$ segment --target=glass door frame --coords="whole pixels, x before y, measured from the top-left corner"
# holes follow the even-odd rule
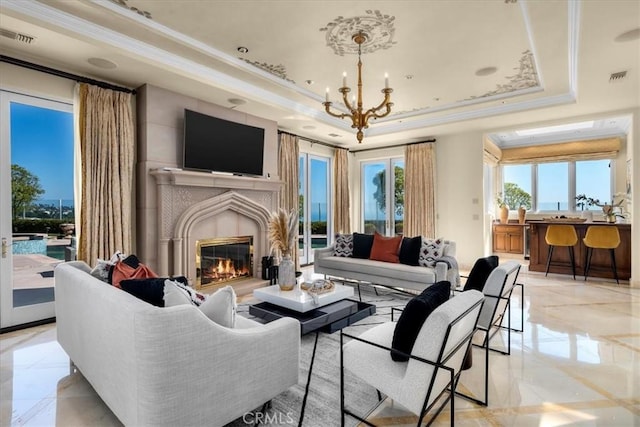
[[[55,301],[50,302],[14,307],[13,288],[13,255],[11,249],[13,231],[12,226],[11,189],[11,125],[10,109],[11,103],[20,103],[60,111],[73,113],[73,104],[51,100],[40,97],[0,90],[0,218],[0,238],[6,239],[6,255],[0,255],[0,328],[4,329],[39,321],[55,317]]]
[[[386,218],[384,219],[385,223],[384,235],[391,236],[396,235],[395,230],[396,226],[395,213],[395,167],[398,163],[402,163],[402,168],[405,168],[405,161],[404,157],[392,157],[387,159],[367,160],[360,161],[360,230],[366,234],[365,225],[365,213],[366,215],[365,200],[366,194],[364,190],[364,186],[365,166],[375,164],[383,164],[385,173],[385,210]]]
[[[311,191],[310,175],[311,171],[310,167],[312,159],[327,163],[327,186],[326,190],[327,196],[327,228],[326,230],[327,246],[331,244],[332,240],[333,232],[332,216],[333,210],[332,172],[333,164],[331,157],[314,154],[306,152],[300,152],[299,157],[299,162],[302,161],[304,172],[301,183],[299,183],[299,187],[302,191],[303,199],[303,234],[298,236],[299,242],[302,238],[302,247],[299,251],[299,261],[301,265],[308,265],[314,262],[312,239],[310,199]]]

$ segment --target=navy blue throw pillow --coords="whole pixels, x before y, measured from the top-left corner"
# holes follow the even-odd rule
[[[449,299],[451,286],[449,281],[441,281],[428,287],[419,295],[413,298],[408,302],[396,324],[392,341],[391,358],[395,361],[404,362],[409,360],[409,357],[399,353],[399,351],[410,355],[416,339],[423,325],[427,318],[436,308]]]
[[[399,255],[399,263],[412,266],[419,266],[419,257],[421,249],[422,243],[422,236],[418,236],[412,238],[404,237],[401,244]]]
[[[372,246],[373,246],[374,236],[373,234],[365,234],[353,232],[353,252],[352,257],[362,259],[369,259]]]
[[[121,289],[150,304],[160,307],[164,307],[164,286],[166,278],[147,278],[143,279],[134,279],[122,280],[120,283]],[[171,279],[179,282],[188,285],[188,280],[183,276],[172,277]]]

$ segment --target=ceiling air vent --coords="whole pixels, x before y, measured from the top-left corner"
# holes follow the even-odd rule
[[[619,81],[625,78],[627,74],[627,71],[620,71],[622,72],[611,73],[609,81],[610,83]]]
[[[0,35],[7,38],[28,44],[34,43],[35,37],[5,29],[4,28],[0,28]]]

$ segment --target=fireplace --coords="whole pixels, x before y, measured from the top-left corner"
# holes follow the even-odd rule
[[[229,282],[253,277],[253,236],[239,236],[237,237],[230,237],[216,238],[196,241],[196,288],[225,284]]]

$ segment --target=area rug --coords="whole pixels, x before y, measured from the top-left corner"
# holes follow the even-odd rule
[[[320,332],[318,340],[317,348],[302,425],[306,427],[340,426],[340,379],[339,350],[340,332],[331,334]],[[258,418],[263,421],[262,425],[299,425],[301,410],[315,339],[315,332],[301,337],[300,364],[299,383],[273,399],[271,408],[265,413],[250,415],[230,423],[226,427],[236,427],[249,425]],[[378,324],[389,321],[392,307],[403,308],[411,296],[384,289],[378,291],[377,295],[370,286],[361,286],[362,301],[376,305],[376,313],[344,329],[348,333],[357,335]],[[377,394],[375,389],[357,379],[345,370],[345,397],[347,406],[357,413],[366,414],[377,405]],[[239,305],[238,310],[240,315],[251,317],[248,312],[249,305]],[[352,418],[347,417],[347,426],[355,426],[358,422]]]

